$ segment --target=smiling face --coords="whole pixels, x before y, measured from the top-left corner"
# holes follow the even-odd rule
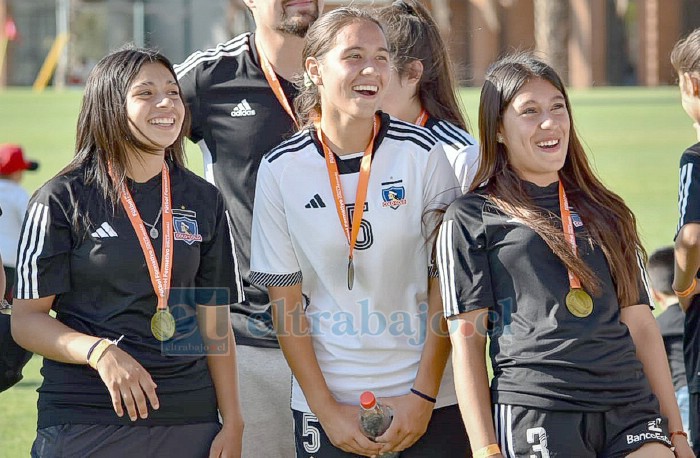
[[[176,141],[180,133],[185,115],[185,109],[175,77],[166,67],[159,63],[146,63],[141,68],[128,90],[126,102],[126,108],[130,129],[136,138],[162,152]]]
[[[312,80],[318,87],[321,100],[321,109],[324,116],[335,118],[342,114],[359,118],[372,117],[379,108],[384,91],[390,77],[390,57],[385,36],[378,25],[367,20],[359,20],[346,25],[336,36],[334,46],[321,58],[309,57],[306,62],[306,69]]]
[[[563,94],[547,81],[539,78],[535,78],[525,83],[505,109],[502,118],[502,124],[499,132],[507,151],[508,161],[516,172],[523,179],[543,186],[558,180],[558,172],[563,166],[566,159],[569,141],[570,119]]]
[[[303,38],[311,24],[318,18],[323,8],[323,0],[246,0],[247,5],[251,8],[257,26],[271,29],[298,37]]]

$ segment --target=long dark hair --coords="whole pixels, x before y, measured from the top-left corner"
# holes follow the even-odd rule
[[[306,59],[310,57],[314,57],[320,60],[335,46],[336,38],[345,27],[353,23],[365,21],[374,23],[383,31],[382,25],[372,15],[369,11],[351,7],[341,7],[324,14],[309,28],[302,54],[302,65],[305,65]],[[303,128],[312,125],[314,121],[321,113],[321,99],[317,86],[301,76],[296,82],[300,90],[294,101],[294,106],[299,125]]]
[[[523,182],[508,162],[506,146],[497,141],[497,134],[503,123],[503,113],[523,86],[529,81],[539,78],[552,84],[564,97],[571,122],[567,155],[564,165],[559,174],[571,203],[576,209],[585,223],[589,236],[602,250],[609,264],[619,302],[622,307],[635,304],[639,296],[639,255],[645,263],[646,257],[637,232],[635,217],[620,197],[606,188],[593,172],[588,162],[585,151],[576,133],[569,97],[562,81],[554,69],[529,53],[515,53],[499,60],[488,69],[485,82],[481,92],[479,114],[479,127],[481,150],[481,159],[471,190],[486,182],[486,192],[501,210],[511,215],[519,217],[543,238],[547,244],[568,269],[577,274],[585,288],[595,294],[600,293],[600,280],[592,270],[578,257],[574,255],[561,229],[556,228],[551,222],[551,215],[542,214],[523,190]]]
[[[423,106],[430,115],[438,119],[447,121],[468,131],[468,124],[462,112],[453,73],[453,68],[447,49],[436,24],[429,11],[417,0],[396,0],[390,5],[377,10],[378,19],[383,23],[387,39],[391,47],[394,62],[399,76],[403,77],[408,70],[408,64],[414,61],[420,61],[423,66],[423,73],[418,85],[418,96]]]
[[[171,62],[164,56],[155,50],[128,46],[111,53],[101,59],[91,71],[87,80],[77,124],[75,156],[71,161],[58,175],[64,175],[85,166],[85,182],[99,188],[105,198],[114,208],[119,201],[119,192],[126,179],[126,169],[128,158],[136,150],[148,153],[156,153],[156,148],[140,140],[132,133],[126,110],[127,91],[145,63],[160,63],[170,71],[176,82],[177,78]],[[183,167],[185,160],[184,143],[185,133],[189,131],[190,116],[186,108],[184,121],[180,132],[174,143],[165,149],[165,157],[177,165]],[[114,180],[109,176],[108,163],[111,167]]]

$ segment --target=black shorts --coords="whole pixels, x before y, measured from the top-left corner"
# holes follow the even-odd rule
[[[509,458],[528,456],[543,457],[559,457],[594,458],[599,457],[612,458],[623,457],[638,449],[646,443],[657,442],[670,446],[666,419],[660,415],[656,398],[652,397],[649,401],[615,408],[605,412],[553,411],[521,406],[498,404],[494,405],[494,418],[497,438],[504,457]]]
[[[120,458],[125,457],[177,457],[208,458],[212,440],[221,429],[220,423],[201,423],[195,424],[168,426],[85,425],[79,424],[60,425],[39,429],[31,451],[31,458],[78,457]]]
[[[470,444],[461,417],[458,406],[454,405],[434,410],[426,432],[413,446],[401,452],[401,458],[438,458],[471,457]],[[356,455],[343,451],[332,444],[314,414],[293,410],[296,452],[296,458],[355,458]]]

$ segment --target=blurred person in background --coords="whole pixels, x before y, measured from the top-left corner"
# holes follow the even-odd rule
[[[0,252],[2,256],[3,273],[4,281],[0,293],[4,293],[0,307],[0,391],[6,390],[22,379],[22,369],[31,358],[32,353],[21,347],[12,339],[10,318],[13,288],[15,275],[16,259],[21,228],[29,199],[29,194],[21,185],[22,178],[25,171],[38,169],[38,163],[25,158],[21,145],[11,144],[0,144],[0,207],[2,211],[0,218]]]
[[[647,264],[647,270],[650,282],[650,289],[654,300],[663,312],[656,317],[664,343],[676,395],[676,399],[680,410],[684,431],[689,432],[689,393],[687,385],[683,346],[685,315],[672,288],[674,269],[674,248],[670,246],[655,250],[649,257]],[[688,439],[692,442],[692,437]]]
[[[14,280],[17,251],[21,227],[29,200],[29,193],[20,185],[25,171],[32,171],[38,168],[37,162],[26,159],[21,146],[14,144],[0,144],[0,206],[3,210],[3,214],[0,220],[0,253],[3,253],[3,266],[7,281],[4,291],[5,300],[12,303],[12,289]]]

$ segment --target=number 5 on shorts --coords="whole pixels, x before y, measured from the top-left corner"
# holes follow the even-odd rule
[[[303,445],[306,452],[310,454],[317,453],[320,448],[320,433],[318,427],[315,425],[318,421],[314,415],[309,413],[303,413],[302,422],[302,435],[305,439]]]

